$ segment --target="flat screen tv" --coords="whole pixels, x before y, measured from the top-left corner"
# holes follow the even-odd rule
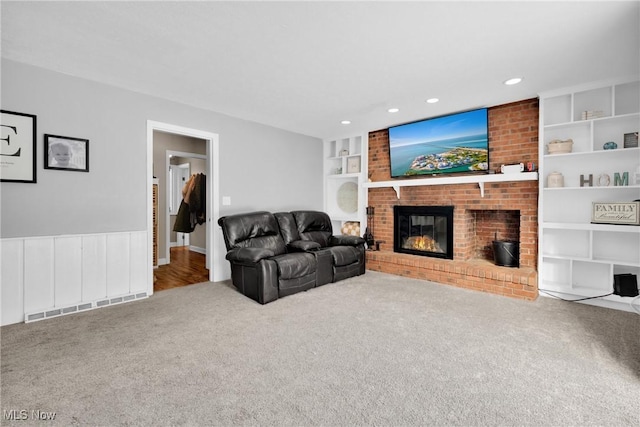
[[[487,107],[423,120],[395,126],[389,128],[389,139],[391,176],[395,178],[422,175],[435,175],[468,172],[488,172],[489,159],[488,152],[488,116]]]

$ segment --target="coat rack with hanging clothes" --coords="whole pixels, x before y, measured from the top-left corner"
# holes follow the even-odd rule
[[[182,190],[183,199],[179,207],[174,226],[173,231],[177,232],[188,233],[193,232],[196,226],[204,223],[206,219],[206,176],[201,173],[192,175],[184,186]]]

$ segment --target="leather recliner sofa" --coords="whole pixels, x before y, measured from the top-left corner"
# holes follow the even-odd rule
[[[365,273],[365,256],[364,239],[357,236],[334,236],[330,218],[325,212],[308,211],[299,211],[272,213],[263,211],[231,215],[219,219],[218,223],[222,229],[227,250],[226,259],[230,262],[233,285],[243,294],[262,304],[270,302],[282,297]]]

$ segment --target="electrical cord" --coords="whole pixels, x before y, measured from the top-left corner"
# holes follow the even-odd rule
[[[542,289],[539,289],[539,291],[557,299],[559,299],[563,301],[572,302],[576,302],[588,300],[593,299],[601,298],[615,294],[612,292],[607,294],[589,297],[577,299],[565,299],[558,296],[552,294]]]
[[[601,298],[615,294],[613,292],[608,294],[596,296],[577,299],[571,300],[562,298],[556,295],[554,295],[547,291],[539,288],[539,291],[547,295],[560,300],[570,302],[576,302],[593,299]],[[640,306],[636,305],[635,302],[636,300],[640,300],[640,294],[630,301],[631,308],[636,314],[640,315]]]

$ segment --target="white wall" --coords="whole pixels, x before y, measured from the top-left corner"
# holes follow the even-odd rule
[[[322,146],[320,140],[216,113],[2,59],[2,109],[37,115],[37,184],[0,183],[1,206],[0,238],[146,230],[146,122],[152,120],[217,133],[220,137],[220,196],[231,196],[232,206],[221,206],[220,215],[261,209],[277,211],[297,208],[322,209],[322,193],[321,168]],[[45,133],[90,139],[90,173],[69,172],[43,169],[43,137]]]
[[[3,268],[0,274],[2,325],[22,321],[26,311],[57,309],[69,304],[95,303],[91,283],[85,283],[82,264],[87,236],[102,234],[105,239],[122,239],[122,234],[135,237],[134,242],[147,242],[147,188],[147,120],[219,134],[219,197],[228,196],[232,202],[230,206],[220,205],[220,215],[256,210],[322,209],[322,140],[259,124],[11,61],[1,60],[1,109],[37,115],[37,184],[0,182],[0,256]],[[89,173],[44,170],[44,133],[89,139]],[[146,247],[135,244],[127,260],[117,260],[118,251],[91,258],[113,274],[122,271],[121,265],[134,266],[131,277],[117,283],[134,283],[126,289],[106,288],[104,297],[109,298],[144,289],[139,278],[147,276],[147,290],[151,285],[152,276],[142,271],[150,258]],[[68,267],[66,250],[48,250],[46,258],[28,252],[33,238],[43,237],[48,248],[58,242],[72,241],[74,268]],[[43,281],[38,275],[44,272],[48,279]],[[214,257],[223,257],[223,253],[214,253]],[[43,294],[43,288],[47,298],[35,297]]]

